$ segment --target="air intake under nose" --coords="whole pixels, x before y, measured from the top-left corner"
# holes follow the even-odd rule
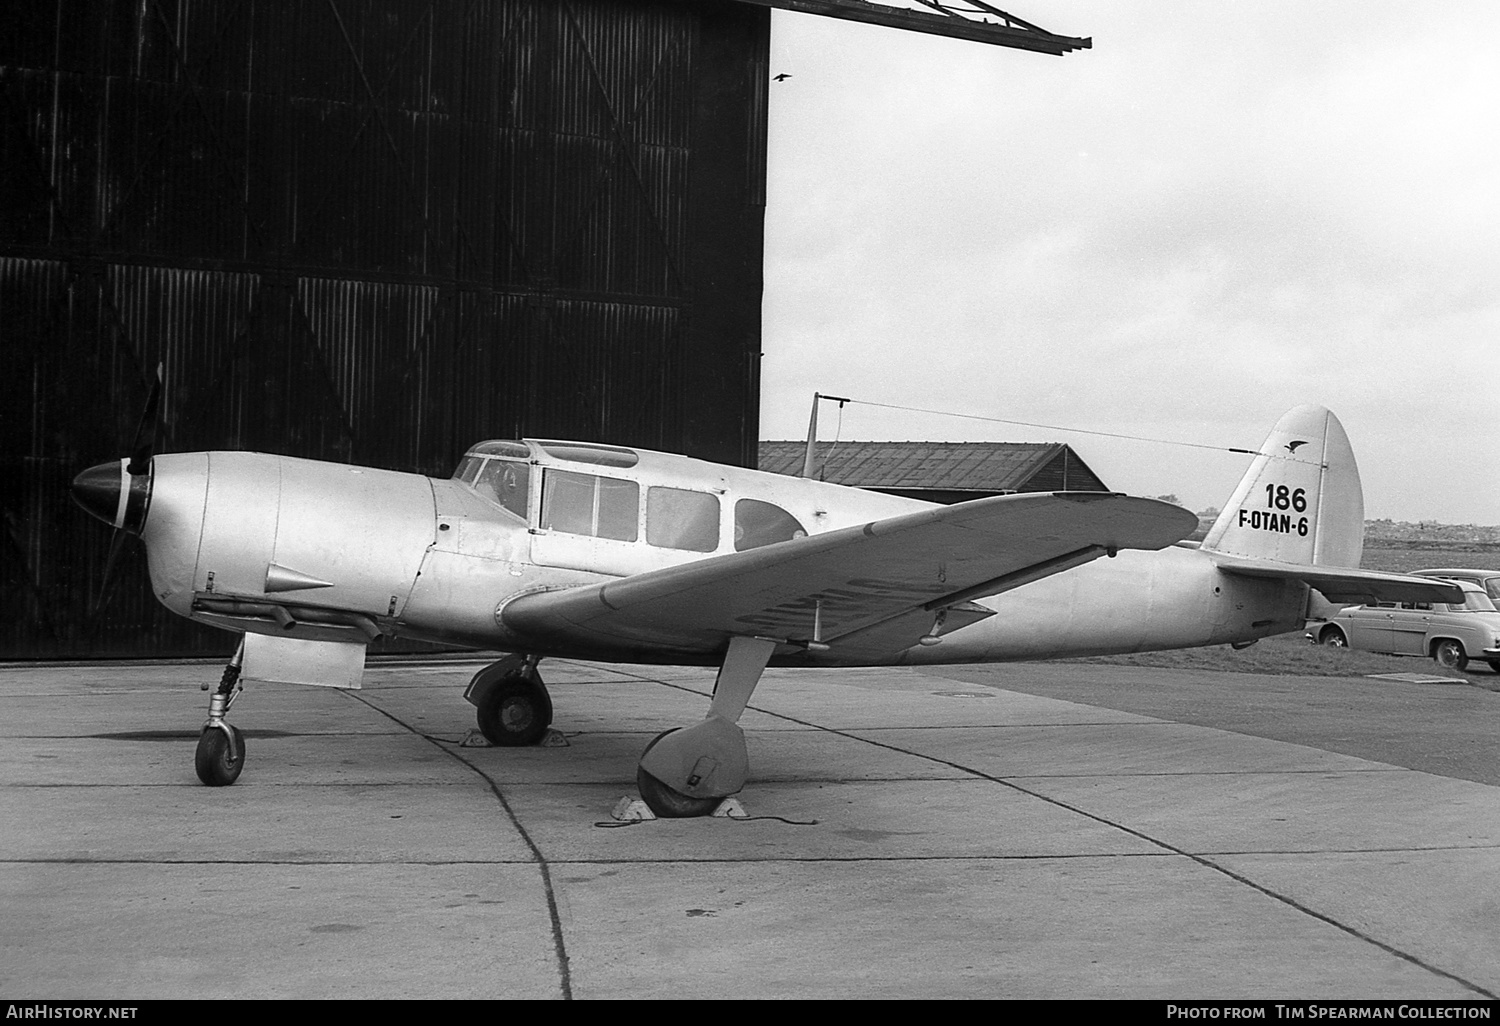
[[[133,475],[128,472],[126,459],[93,466],[76,476],[70,489],[74,500],[91,515],[113,526],[138,534],[144,522],[151,494],[152,474],[150,467],[143,473]]]

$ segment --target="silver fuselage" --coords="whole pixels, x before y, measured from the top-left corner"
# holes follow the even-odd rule
[[[506,627],[500,612],[516,596],[622,577],[735,551],[739,500],[755,500],[787,512],[811,534],[867,523],[928,507],[920,501],[646,451],[632,467],[602,467],[570,463],[534,446],[525,466],[534,474],[599,474],[618,484],[714,496],[720,516],[715,547],[706,551],[653,544],[644,526],[633,538],[581,534],[547,526],[541,487],[533,488],[509,509],[468,482],[257,453],[219,452],[156,455],[150,502],[142,529],[155,595],[174,613],[222,628],[315,640],[366,640],[384,634],[468,647],[646,662],[662,661],[661,653],[627,647],[583,653],[546,651]],[[1247,641],[1301,627],[1308,588],[1295,582],[1249,580],[1219,571],[1210,552],[1182,546],[1155,551],[1128,550],[978,602],[998,614],[946,633],[938,645],[916,646],[877,658],[841,656],[836,638],[825,651],[786,653],[776,661],[806,665],[985,662],[1141,651]]]

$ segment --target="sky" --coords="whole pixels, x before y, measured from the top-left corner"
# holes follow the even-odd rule
[[[1500,525],[1500,177],[1500,3],[1471,0],[1416,6],[1386,2],[1012,0],[1004,9],[1060,35],[1093,36],[1093,48],[1060,57],[774,10],[770,68],[770,106],[761,437],[803,438],[814,391],[864,401],[821,406],[819,438],[1067,441],[1111,488],[1141,495],[1175,494],[1192,510],[1224,505],[1251,458],[1223,450],[1257,447],[1283,412],[1305,402],[1332,408],[1350,435],[1364,482],[1366,517]],[[1044,429],[887,408],[894,405],[1045,425]]]

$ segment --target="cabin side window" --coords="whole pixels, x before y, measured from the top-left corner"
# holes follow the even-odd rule
[[[486,497],[495,499],[504,508],[523,520],[527,519],[531,468],[528,463],[510,460],[496,459],[487,462],[474,481],[474,488]]]
[[[780,507],[765,501],[750,499],[741,499],[735,503],[735,551],[742,551],[806,536],[806,530],[796,518]]]
[[[635,482],[567,471],[549,469],[544,473],[542,498],[541,529],[625,541],[634,541],[638,538],[639,488]]]
[[[666,548],[710,553],[718,547],[720,507],[718,498],[712,494],[668,487],[649,487],[647,494],[647,543]]]

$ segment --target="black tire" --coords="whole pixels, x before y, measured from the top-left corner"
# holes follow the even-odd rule
[[[1319,634],[1318,644],[1331,647],[1348,648],[1348,641],[1343,631],[1336,626],[1328,626]]]
[[[516,673],[502,678],[484,697],[477,707],[478,728],[493,745],[501,747],[518,747],[534,745],[544,737],[552,721],[553,710],[550,697],[539,677],[527,678]]]
[[[1487,660],[1488,664],[1495,673],[1500,674],[1500,658],[1495,660]]]
[[[721,802],[720,798],[697,798],[683,794],[663,783],[638,765],[637,776],[637,786],[643,801],[659,818],[694,818],[710,815]],[[663,738],[674,731],[668,730],[656,736],[642,752],[642,758]]]
[[[1468,658],[1461,643],[1453,639],[1442,639],[1435,644],[1433,650],[1433,658],[1436,663],[1443,668],[1462,672],[1468,664]]]
[[[233,746],[223,730],[213,727],[205,727],[200,737],[195,754],[195,769],[201,782],[208,786],[215,787],[232,785],[238,778],[243,768],[245,755],[244,735],[233,725],[225,725],[234,736]]]

